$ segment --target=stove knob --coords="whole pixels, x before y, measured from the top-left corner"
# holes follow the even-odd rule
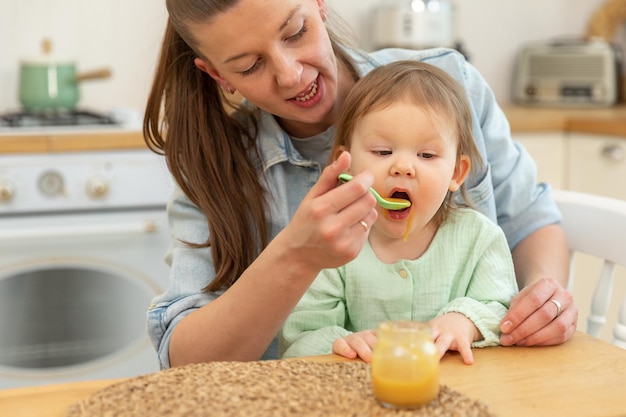
[[[15,193],[15,189],[12,183],[8,180],[0,179],[0,202],[4,203],[7,202],[11,201]]]
[[[99,177],[93,177],[87,181],[86,186],[86,191],[89,196],[95,199],[100,199],[106,196],[109,190],[109,185],[105,178]]]
[[[38,180],[38,188],[44,195],[52,197],[54,196],[63,195],[65,192],[65,187],[64,180],[62,176],[58,171],[50,170],[51,171],[46,171],[41,174]]]

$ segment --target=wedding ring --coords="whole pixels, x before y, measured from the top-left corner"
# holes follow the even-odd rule
[[[369,228],[368,224],[365,221],[361,220],[360,223],[362,227],[363,227],[365,232],[367,232]]]
[[[554,303],[557,309],[557,313],[555,317],[555,320],[561,314],[562,306],[560,302],[558,300],[554,299],[550,299],[551,302]]]

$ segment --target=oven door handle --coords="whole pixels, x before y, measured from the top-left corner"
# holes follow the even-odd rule
[[[56,227],[43,227],[28,229],[0,230],[0,240],[23,239],[59,238],[78,237],[87,237],[109,235],[155,233],[158,229],[157,223],[152,220],[144,220],[135,222],[94,225],[87,225]]]

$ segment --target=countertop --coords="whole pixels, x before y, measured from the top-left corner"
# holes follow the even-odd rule
[[[573,109],[523,107],[511,105],[504,105],[503,109],[509,120],[512,132],[544,132],[548,131],[559,132],[576,132],[616,136],[626,138],[626,104],[607,108]],[[147,148],[140,130],[114,129],[75,131],[51,130],[42,130],[25,133],[0,132],[0,154],[21,153],[37,153],[135,149]]]
[[[53,130],[49,131],[42,130],[19,134],[12,134],[5,132],[0,133],[0,154],[29,153],[72,152],[77,151],[139,149],[147,148],[141,131],[137,130],[117,129],[104,129],[100,130],[66,131]]]
[[[483,401],[499,416],[516,417],[539,416],[621,417],[626,416],[626,402],[623,397],[626,387],[626,351],[578,331],[569,341],[561,345],[549,347],[493,347],[473,350],[475,361],[474,365],[464,365],[458,354],[448,354],[442,359],[440,369],[440,382],[472,398]],[[112,384],[124,380],[102,380],[4,390],[0,390],[0,415],[16,417],[63,417],[70,405]],[[334,355],[307,358],[317,362],[334,362],[347,360]]]
[[[602,108],[584,108],[574,109],[526,107],[509,105],[502,108],[507,116],[513,132],[573,132],[626,137],[626,103],[618,106]]]

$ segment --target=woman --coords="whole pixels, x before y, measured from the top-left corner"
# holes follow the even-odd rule
[[[357,79],[378,65],[401,59],[418,59],[443,68],[466,89],[472,108],[474,136],[486,168],[467,186],[475,206],[503,228],[512,251],[521,292],[511,302],[510,310],[501,323],[503,345],[548,345],[562,343],[574,333],[578,314],[570,293],[564,289],[568,274],[567,247],[564,234],[558,224],[560,217],[546,185],[535,185],[535,168],[530,156],[511,142],[508,124],[482,77],[457,52],[440,49],[425,51],[387,50],[368,55],[341,42],[326,26],[327,14],[325,0],[167,0],[169,18],[155,80],[147,105],[144,133],[149,146],[164,153],[178,186],[168,207],[173,240],[165,260],[172,266],[168,291],[156,298],[148,313],[148,327],[162,367],[214,360],[251,360],[276,356],[273,340],[285,319],[321,269],[342,265],[355,258],[365,243],[364,226],[376,221],[375,201],[368,191],[374,178],[366,171],[341,188],[336,188],[338,174],[347,170],[351,161],[347,153],[321,172],[331,147],[333,129],[346,97]],[[237,90],[248,102],[231,117],[223,99]]]

